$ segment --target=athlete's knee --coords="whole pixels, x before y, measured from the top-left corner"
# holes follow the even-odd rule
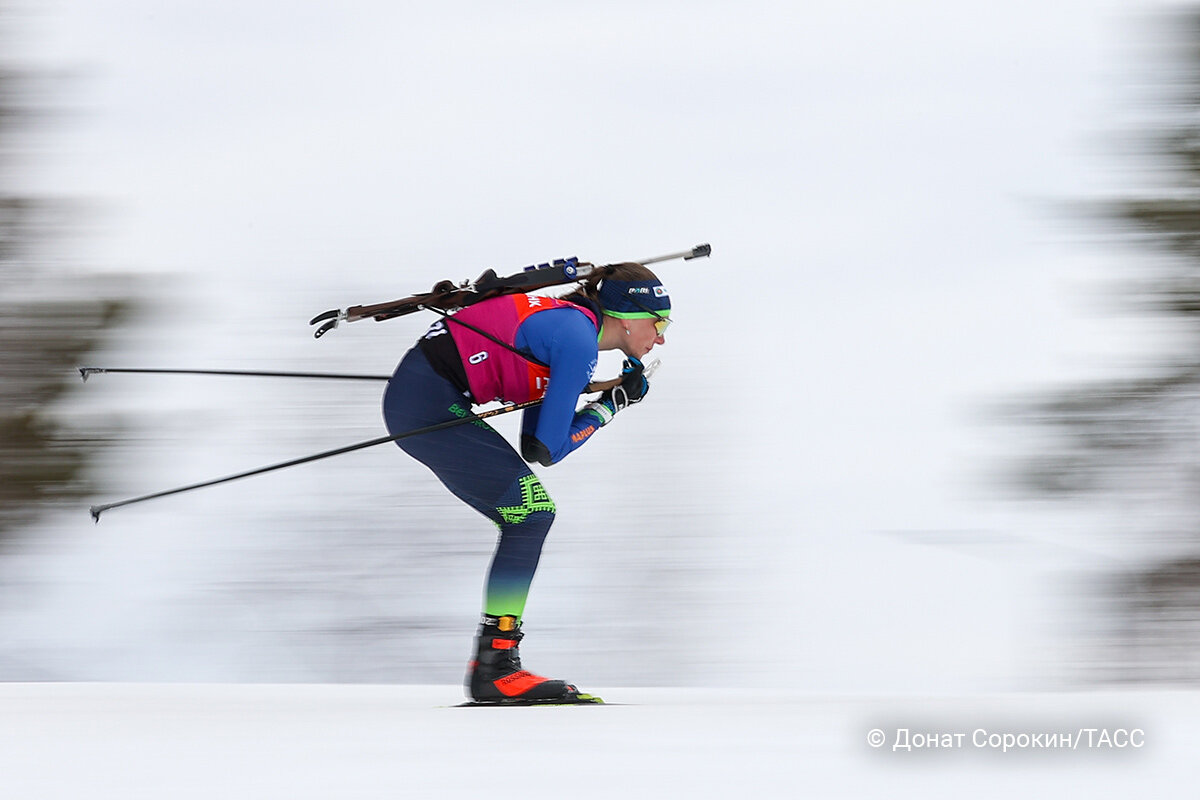
[[[557,509],[542,484],[535,474],[529,473],[517,479],[497,505],[496,512],[502,523],[510,525],[520,525],[535,514],[547,529],[552,522]]]

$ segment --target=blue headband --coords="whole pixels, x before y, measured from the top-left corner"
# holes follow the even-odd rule
[[[601,282],[599,293],[599,300],[605,314],[620,318],[653,318],[656,314],[662,317],[668,317],[671,309],[669,294],[659,280],[633,281],[625,281],[606,279]]]

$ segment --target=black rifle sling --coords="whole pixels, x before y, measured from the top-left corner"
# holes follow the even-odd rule
[[[496,343],[517,355],[523,359],[548,369],[549,366],[529,353],[524,352],[493,335],[471,324],[458,319],[452,314],[437,308],[426,307],[439,315],[445,320],[462,326]]]

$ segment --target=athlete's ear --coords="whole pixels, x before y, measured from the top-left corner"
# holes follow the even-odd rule
[[[522,455],[525,460],[530,463],[538,463],[544,466],[549,466],[553,463],[551,454],[548,449],[542,442],[532,435],[525,434],[521,436],[521,443]]]

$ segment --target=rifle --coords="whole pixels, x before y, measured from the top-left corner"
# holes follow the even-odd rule
[[[598,267],[588,262],[581,262],[574,257],[526,267],[514,275],[499,277],[493,268],[486,270],[477,279],[456,284],[449,280],[439,281],[427,292],[392,301],[368,305],[350,306],[344,310],[332,309],[315,316],[308,324],[313,325],[321,323],[314,333],[314,338],[320,338],[343,322],[353,322],[368,318],[383,321],[426,309],[449,312],[498,296],[536,291],[550,286],[572,283],[586,278],[598,270],[604,270],[613,265]],[[689,250],[645,259],[636,263],[649,264],[681,258],[687,260],[708,256],[711,252],[710,244],[701,244]]]

